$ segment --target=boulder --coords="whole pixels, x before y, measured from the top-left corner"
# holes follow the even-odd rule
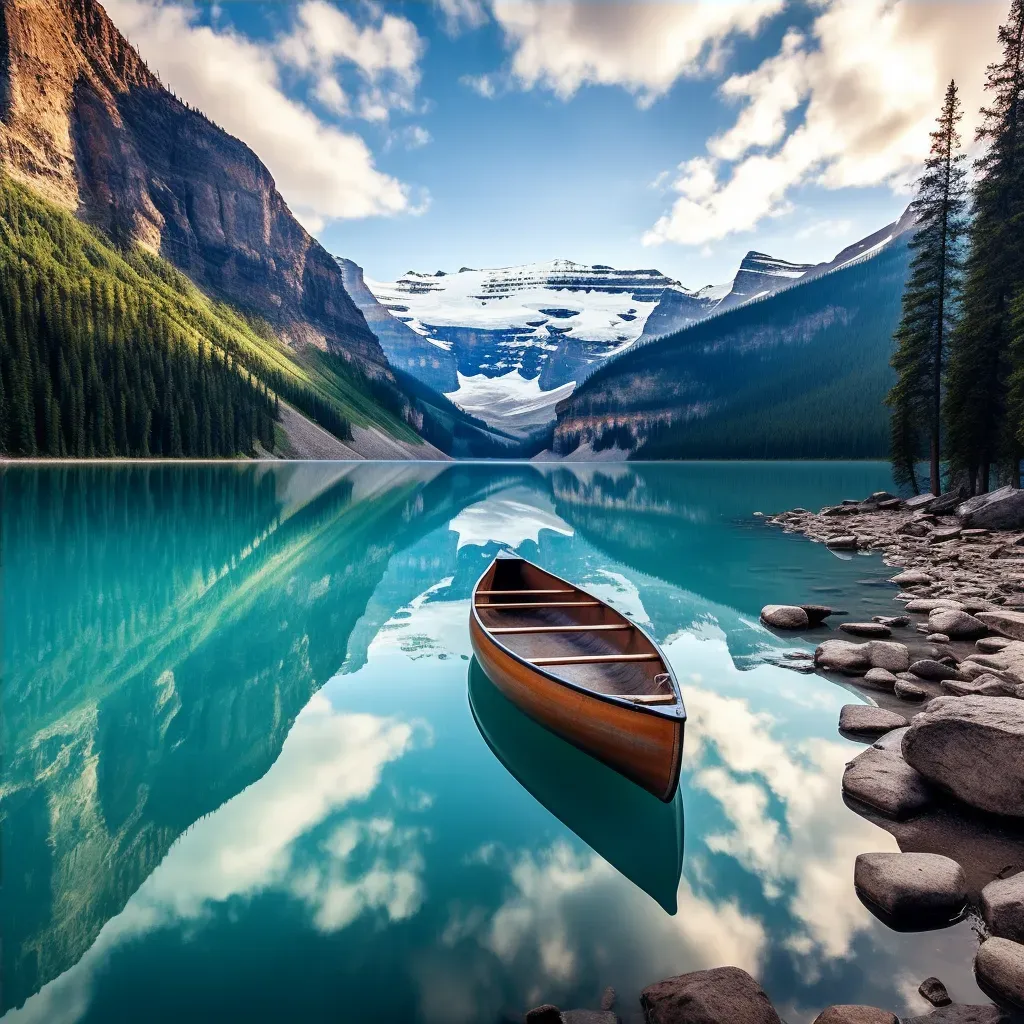
[[[843,792],[849,797],[871,807],[884,816],[897,820],[904,820],[919,812],[930,803],[930,795],[926,783],[919,773],[908,765],[898,753],[870,747],[846,765],[842,782]]]
[[[904,716],[872,705],[860,704],[848,704],[841,709],[839,727],[841,732],[857,736],[876,738],[886,733],[909,724]]]
[[[904,507],[909,510],[916,511],[925,511],[935,500],[936,496],[929,493],[915,495],[904,502]]]
[[[1024,818],[1024,704],[1013,697],[975,696],[940,697],[932,701],[926,710],[915,716],[901,746],[904,759],[927,780],[970,806],[996,814]]]
[[[828,549],[843,550],[847,550],[856,549],[858,545],[858,538],[854,535],[843,535],[829,538],[825,542]]]
[[[614,1009],[617,999],[617,993],[613,986],[607,986],[602,993],[600,1004],[601,1011],[610,1011]]]
[[[899,1024],[898,1018],[892,1012],[869,1006],[861,1005],[834,1005],[825,1009],[814,1019],[813,1024]]]
[[[1012,530],[1024,528],[1024,490],[1007,486],[997,490],[968,499],[957,506],[956,513],[962,525],[997,530]]]
[[[805,604],[800,606],[806,614],[811,626],[816,626],[822,624],[829,616],[833,614],[833,610],[830,606],[811,604]]]
[[[881,736],[872,746],[876,749],[893,752],[902,757],[902,739],[906,732],[909,726],[904,726],[893,730]]]
[[[899,510],[904,504],[902,500],[903,499],[895,498],[879,500],[878,505],[879,510],[886,511],[892,511]]]
[[[962,530],[960,526],[954,527],[940,527],[931,532],[928,538],[928,543],[933,544],[942,543],[960,537]]]
[[[906,615],[901,615],[897,616],[874,616],[873,621],[895,628],[909,626],[911,622],[911,618]]]
[[[928,614],[937,609],[950,609],[963,611],[964,607],[962,603],[951,599],[937,598],[919,598],[908,601],[905,606],[905,610],[911,612]]]
[[[882,668],[871,668],[864,677],[863,682],[868,685],[893,693],[897,679],[895,675],[889,670]]]
[[[929,613],[928,622],[929,629],[934,632],[945,634],[952,639],[975,639],[984,635],[988,632],[988,627],[985,622],[964,611],[938,608]]]
[[[1008,1024],[1009,1019],[998,1007],[991,1005],[951,1004],[951,1005],[934,1010],[923,1016],[904,1019],[903,1024]]]
[[[810,624],[808,615],[800,606],[774,605],[767,605],[761,611],[760,618],[766,624],[778,629],[797,630],[807,628]]]
[[[932,643],[938,643],[945,644],[951,642],[951,638],[947,635],[943,633],[931,633],[926,636],[926,640]]]
[[[872,668],[882,668],[894,673],[908,670],[910,663],[909,649],[904,644],[894,641],[872,640],[863,645]]]
[[[927,853],[866,853],[858,856],[855,863],[855,887],[861,896],[896,925],[922,925],[951,922],[962,913],[967,899],[967,881],[964,871],[956,861],[940,855]]]
[[[1017,699],[1024,699],[1024,684],[1013,683],[994,675],[987,674],[972,680],[977,686],[977,694],[989,696],[1002,696]]]
[[[924,980],[919,987],[918,991],[923,998],[934,1006],[940,1007],[950,1005],[952,1001],[944,984],[937,978],[933,976]]]
[[[879,504],[886,501],[898,500],[896,496],[885,490],[881,490],[872,493],[867,500],[875,502]]]
[[[1024,1010],[1024,945],[1005,938],[993,937],[983,942],[976,955],[974,966],[976,979],[980,988],[997,1003],[1019,1010]]]
[[[848,622],[840,624],[839,629],[852,635],[883,639],[891,636],[891,631],[890,627],[879,623],[871,622]]]
[[[961,672],[967,675],[975,675],[990,672],[1015,683],[1024,684],[1024,642],[1014,641],[1007,645],[1001,650],[992,654],[972,654],[961,663]]]
[[[528,1011],[525,1015],[525,1020],[526,1024],[561,1024],[562,1018],[559,1008],[551,1004],[544,1004]]]
[[[817,666],[827,671],[835,671],[851,675],[862,675],[872,666],[867,644],[863,645],[841,640],[826,640],[816,648],[814,661]]]
[[[976,617],[989,629],[1005,638],[1024,642],[1024,612],[999,609],[1001,610],[979,612]]]
[[[1004,637],[998,636],[982,638],[976,641],[975,647],[983,653],[996,653],[1004,649],[1011,641]]]
[[[930,515],[942,515],[953,512],[961,505],[965,496],[963,490],[955,492],[950,492],[934,499],[928,506],[927,510]],[[962,525],[972,526],[985,524],[979,524],[962,522]]]
[[[918,678],[936,682],[940,682],[946,679],[955,679],[960,677],[958,670],[941,662],[930,659],[922,659],[911,664],[909,671]]]
[[[562,1024],[621,1024],[620,1018],[613,1012],[582,1009],[576,1009],[562,1012],[561,1017]]]
[[[916,683],[904,679],[898,678],[894,688],[894,692],[897,697],[908,702],[921,702],[927,699],[929,693]]]
[[[648,1024],[775,1024],[783,1024],[761,986],[745,971],[731,966],[698,971],[670,978],[647,987],[641,992],[641,1004]]]
[[[983,918],[991,935],[1009,939],[1019,943],[1024,942],[1024,871],[1005,878],[992,881],[982,889],[980,903]]]

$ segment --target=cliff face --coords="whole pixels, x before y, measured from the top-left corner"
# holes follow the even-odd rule
[[[327,252],[294,220],[266,167],[249,148],[173,97],[154,77],[95,0],[0,0],[0,158],[7,173],[121,241],[135,240],[171,261],[208,291],[269,320],[290,345],[310,344],[360,361],[370,373],[387,374],[385,354],[344,287],[341,271]]]

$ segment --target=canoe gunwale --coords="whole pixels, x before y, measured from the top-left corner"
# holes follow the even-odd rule
[[[478,612],[477,592],[495,563],[491,562],[474,585],[471,597],[471,615],[474,622],[490,643],[525,669],[554,683],[593,699],[640,714],[650,715],[682,723],[687,716],[679,685],[672,667],[655,639],[641,626],[628,620],[621,612],[575,585],[538,566],[544,572],[553,579],[568,586],[607,607],[640,633],[659,655],[676,701],[671,705],[648,705],[636,702],[627,697],[596,691],[583,685],[557,675],[523,657],[502,643],[482,620]],[[517,560],[533,564],[526,559],[515,556]],[[503,553],[502,558],[511,557]],[[486,602],[480,607],[488,607]]]

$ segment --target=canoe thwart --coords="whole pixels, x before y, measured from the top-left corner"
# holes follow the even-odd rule
[[[636,703],[651,704],[673,704],[677,702],[673,694],[639,694],[637,695],[621,695],[624,699],[632,701]]]
[[[476,592],[478,596],[527,595],[540,595],[573,594],[577,592],[573,590],[561,589],[524,589],[520,590],[479,590]]]
[[[585,601],[561,602],[503,602],[499,603],[489,602],[477,602],[476,607],[480,609],[498,609],[496,610],[535,608],[564,608],[597,607],[601,605],[601,601],[593,600]]]
[[[656,653],[641,653],[637,654],[601,654],[553,657],[544,657],[525,659],[528,663],[537,666],[549,666],[596,663],[661,661],[661,657]]]
[[[591,632],[618,631],[632,630],[634,625],[627,623],[621,624],[583,625],[528,626],[518,627],[496,627],[490,628],[489,632],[494,635],[503,634],[526,634],[570,632],[574,633]]]

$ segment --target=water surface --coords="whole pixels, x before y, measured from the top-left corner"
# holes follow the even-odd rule
[[[968,924],[919,936],[892,933],[859,903],[851,886],[858,852],[897,849],[893,838],[846,808],[839,794],[843,765],[859,747],[836,734],[839,707],[859,697],[839,685],[776,665],[785,648],[811,649],[827,632],[781,641],[757,623],[767,601],[824,600],[861,617],[892,608],[886,569],[875,556],[843,556],[762,525],[751,513],[822,504],[892,485],[884,464],[434,465],[332,464],[11,467],[3,475],[3,645],[0,933],[3,937],[0,1015],[5,1023],[303,1021],[502,1022],[541,1002],[595,1007],[605,985],[618,989],[622,1018],[639,1021],[638,991],[649,982],[697,968],[736,963],[758,976],[790,1024],[808,1021],[827,1003],[873,1003],[901,1012],[924,1012],[916,985],[935,973],[958,1001],[982,1001],[970,974],[975,938]],[[610,600],[657,636],[678,674],[689,714],[679,798],[665,806],[536,726],[498,695],[472,662],[466,622],[472,583],[503,545]]]

